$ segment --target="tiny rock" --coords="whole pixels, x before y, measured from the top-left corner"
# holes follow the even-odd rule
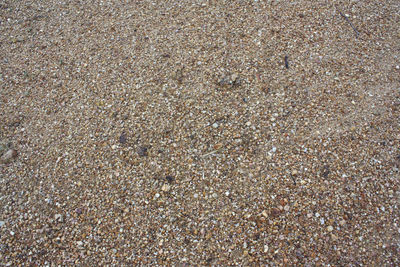
[[[167,192],[170,190],[171,186],[168,184],[164,184],[161,189],[162,191]]]
[[[266,219],[268,216],[268,214],[266,210],[265,209],[262,213],[262,214]]]
[[[333,231],[333,227],[332,226],[328,226],[327,229],[330,233],[331,232]]]
[[[17,151],[13,149],[10,149],[6,152],[5,152],[1,158],[1,162],[6,163],[10,162],[11,160],[17,156]]]
[[[290,209],[290,207],[291,206],[288,205],[284,206],[284,210],[287,211],[291,210]]]
[[[55,217],[55,221],[59,222],[63,222],[63,216],[60,214],[56,214]]]

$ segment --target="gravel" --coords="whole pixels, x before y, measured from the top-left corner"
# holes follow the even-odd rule
[[[399,1],[329,1],[125,1],[3,1],[0,5],[0,152],[0,265],[216,265],[328,265],[343,266],[400,265],[399,177],[400,160],[399,7]]]

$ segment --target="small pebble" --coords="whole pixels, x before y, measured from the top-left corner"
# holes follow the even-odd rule
[[[139,146],[138,152],[137,152],[140,157],[144,157],[148,156],[148,148],[144,146],[140,147]]]
[[[2,227],[5,223],[5,221],[0,221],[0,227]]]
[[[289,211],[290,210],[290,206],[288,205],[287,204],[284,208],[285,211]]]
[[[13,149],[9,149],[8,151],[3,154],[1,158],[1,162],[6,163],[10,162],[11,160],[17,156],[17,151]]]
[[[126,144],[127,142],[127,138],[125,133],[122,133],[119,138],[119,142],[122,144]]]
[[[168,184],[164,184],[161,189],[162,191],[167,192],[170,190],[170,185]]]
[[[262,213],[262,214],[266,219],[268,216],[268,214],[266,210],[265,209]]]
[[[174,177],[170,176],[166,176],[166,181],[167,179],[168,183],[172,183],[174,181]]]
[[[63,222],[63,216],[60,214],[56,214],[55,217],[55,221],[59,222]]]
[[[213,123],[212,126],[214,128],[218,128],[219,124],[218,126],[218,123]]]
[[[331,232],[333,231],[333,227],[332,226],[328,226],[327,229],[330,233]]]

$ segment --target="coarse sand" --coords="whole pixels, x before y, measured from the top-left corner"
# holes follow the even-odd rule
[[[7,266],[128,266],[400,266],[400,174],[400,0],[332,1],[213,0],[127,1],[29,1],[1,0],[0,8],[0,266]]]

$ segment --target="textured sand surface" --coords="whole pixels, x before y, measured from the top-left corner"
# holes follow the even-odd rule
[[[0,266],[35,265],[133,265],[224,266],[228,265],[347,266],[400,265],[400,174],[400,4],[399,0],[377,1],[195,1],[24,1],[2,0],[0,7]]]

